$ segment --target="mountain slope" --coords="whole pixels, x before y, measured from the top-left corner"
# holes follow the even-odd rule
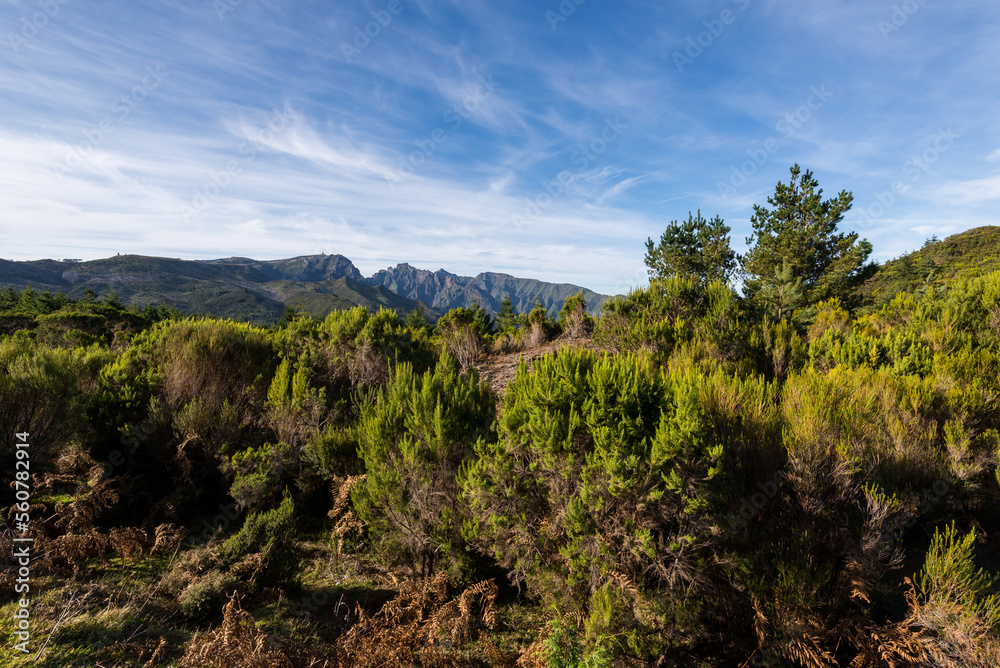
[[[1000,226],[984,226],[953,235],[941,240],[926,243],[923,248],[887,262],[879,268],[878,272],[859,289],[860,296],[874,307],[880,306],[900,292],[910,292],[929,284],[943,285],[956,279],[973,277],[994,271],[1000,270]]]
[[[432,316],[456,307],[469,307],[477,298],[486,309],[497,312],[504,294],[509,294],[517,311],[528,312],[538,298],[552,313],[558,310],[566,298],[582,290],[592,312],[597,310],[606,297],[574,285],[549,283],[497,273],[482,273],[475,277],[458,276],[442,270],[432,272],[401,264],[366,279],[346,256],[326,254],[265,261],[236,257],[199,261],[132,255],[123,255],[84,262],[46,259],[23,262],[0,260],[0,285],[64,293],[73,298],[81,298],[88,289],[102,296],[114,291],[123,302],[142,306],[150,304],[173,306],[186,313],[205,314],[260,323],[276,322],[288,306],[321,317],[333,310],[362,305],[374,310],[390,307],[405,315],[422,303],[431,309]]]
[[[371,309],[393,308],[404,314],[416,308],[417,303],[398,296],[385,289],[377,289],[364,283],[356,267],[344,256],[312,256],[272,261],[258,261],[247,258],[231,258],[208,261],[195,261],[134,255],[125,255],[84,262],[45,260],[22,262],[0,261],[0,284],[9,285],[18,290],[30,286],[37,290],[62,291],[72,298],[80,298],[88,288],[101,296],[114,291],[123,302],[143,306],[150,303],[173,306],[186,313],[211,315],[259,323],[278,321],[287,305],[321,317],[333,310],[363,305]]]

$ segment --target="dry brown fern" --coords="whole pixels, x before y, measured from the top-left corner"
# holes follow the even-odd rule
[[[112,528],[108,535],[112,549],[117,553],[121,559],[123,568],[128,560],[132,560],[134,564],[136,558],[143,555],[147,537],[146,533],[140,529],[135,527]]]
[[[87,571],[87,561],[92,558],[98,558],[104,561],[104,556],[110,547],[110,542],[107,536],[92,528],[87,533],[68,533],[36,545],[36,549],[42,552],[43,556],[40,563],[42,571],[46,571],[79,574]]]
[[[398,595],[372,617],[359,608],[357,622],[339,641],[337,647],[340,664],[366,668],[421,665],[445,668],[460,665],[459,647],[473,638],[472,630],[477,623],[491,629],[495,624],[497,612],[495,602],[498,591],[493,580],[483,581],[467,589],[456,597],[448,597],[448,577],[441,573],[420,583],[402,582]],[[477,600],[480,608],[476,614]]]
[[[239,598],[234,595],[224,607],[223,620],[219,627],[207,634],[196,634],[185,646],[185,653],[178,664],[178,668],[296,668],[295,664],[281,649],[280,644],[256,628],[253,617],[239,606]]]
[[[160,555],[172,554],[180,544],[186,533],[184,528],[169,523],[165,523],[156,527],[154,541],[149,554]]]

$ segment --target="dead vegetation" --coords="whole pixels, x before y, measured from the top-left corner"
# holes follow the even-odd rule
[[[466,589],[456,596],[449,595],[449,582],[447,576],[439,575],[421,583],[403,582],[396,597],[384,605],[376,614],[369,615],[358,605],[355,624],[331,645],[322,647],[269,635],[258,628],[252,615],[242,608],[239,596],[233,595],[224,607],[222,623],[209,633],[195,635],[187,644],[178,668],[358,668],[428,666],[444,668],[472,665],[463,649],[476,639],[479,629],[493,629],[497,622],[497,587],[492,580],[483,581]],[[497,657],[503,654],[491,646]]]

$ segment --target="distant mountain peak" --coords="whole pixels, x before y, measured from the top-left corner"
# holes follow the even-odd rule
[[[420,302],[433,309],[442,312],[458,307],[469,307],[476,299],[487,310],[497,313],[504,295],[509,295],[515,309],[521,312],[528,312],[534,306],[536,299],[540,299],[545,308],[554,313],[560,309],[565,299],[582,291],[591,312],[598,310],[606,297],[587,289],[572,284],[554,284],[532,279],[519,278],[498,272],[482,272],[474,277],[456,275],[442,268],[435,271],[417,268],[407,263],[400,263],[393,267],[378,271],[365,281],[370,285],[382,285],[399,295]]]
[[[68,296],[78,298],[89,288],[102,295],[115,291],[123,301],[141,306],[152,303],[170,305],[188,313],[211,315],[258,322],[275,322],[288,306],[321,316],[333,309],[362,305],[375,309],[389,307],[406,314],[421,303],[440,314],[457,307],[468,307],[477,301],[487,310],[498,312],[503,295],[509,295],[516,311],[529,312],[538,299],[553,314],[561,307],[566,298],[583,291],[591,312],[598,310],[605,297],[576,285],[551,283],[486,271],[474,277],[459,276],[442,268],[432,272],[403,262],[365,278],[349,258],[338,254],[307,255],[275,260],[258,260],[238,256],[200,261],[129,254],[70,264],[49,259],[22,262],[0,261],[0,286],[65,292]]]

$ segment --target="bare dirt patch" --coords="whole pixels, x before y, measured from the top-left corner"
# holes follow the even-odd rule
[[[523,358],[527,361],[529,370],[532,370],[532,361],[541,357],[552,354],[561,349],[567,347],[597,351],[605,351],[604,348],[594,343],[590,337],[569,337],[564,335],[554,340],[541,345],[513,353],[503,354],[490,353],[480,356],[473,366],[477,369],[482,379],[487,382],[497,395],[503,397],[507,386],[515,377],[519,362]]]

